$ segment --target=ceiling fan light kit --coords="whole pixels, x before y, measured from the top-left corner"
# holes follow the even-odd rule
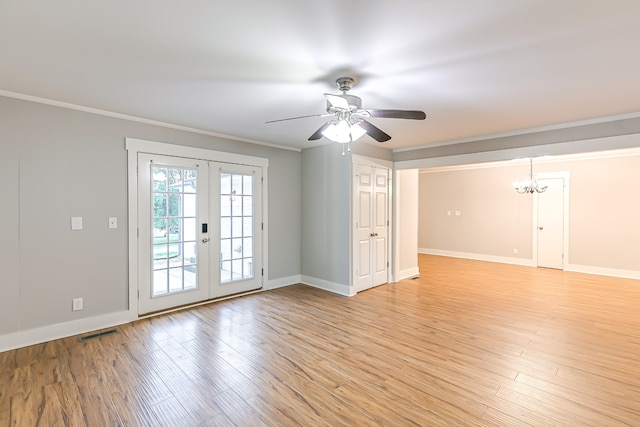
[[[269,121],[267,123],[311,117],[334,116],[332,120],[322,126],[307,139],[310,140],[318,140],[324,136],[333,142],[347,145],[350,152],[350,143],[357,140],[367,134],[379,143],[388,141],[392,137],[365,119],[372,118],[389,118],[423,120],[427,117],[423,111],[411,110],[367,110],[362,108],[362,101],[359,97],[346,94],[354,86],[354,79],[350,77],[341,77],[336,80],[336,85],[343,94],[337,95],[325,93],[327,114],[321,114]],[[343,145],[343,155],[345,154]]]
[[[350,144],[365,135],[366,131],[356,123],[351,123],[346,119],[338,119],[329,123],[328,126],[321,131],[321,134],[331,141],[342,144],[342,155],[345,155],[345,144],[347,147],[347,152],[351,151]]]
[[[344,144],[352,142],[362,137],[367,132],[357,123],[349,123],[347,120],[341,119],[334,122],[331,122],[329,126],[321,132],[322,134],[331,141]]]

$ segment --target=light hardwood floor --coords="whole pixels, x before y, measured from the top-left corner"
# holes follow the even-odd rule
[[[420,279],[384,285],[349,298],[298,285],[143,320],[119,327],[122,332],[81,343],[73,337],[0,354],[0,426],[156,426],[251,426],[255,425],[312,426],[408,425],[431,426],[591,426],[640,425],[640,281],[420,255]]]

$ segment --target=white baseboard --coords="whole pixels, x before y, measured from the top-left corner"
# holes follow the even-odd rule
[[[419,248],[418,252],[422,254],[436,255],[443,256],[476,260],[509,264],[534,267],[536,266],[532,259],[527,259],[511,257],[505,257],[483,254],[460,252],[427,248]]]
[[[633,279],[640,280],[640,271],[631,270],[615,269],[601,267],[589,266],[573,264],[569,264],[565,266],[565,271],[577,272],[582,273],[599,275]]]
[[[0,335],[0,352],[42,343],[75,335],[82,334],[131,322],[139,319],[137,313],[130,311],[124,311],[84,318],[67,322]],[[288,277],[270,280],[263,290],[268,290],[300,283],[302,282],[299,275],[295,275]],[[212,301],[208,301],[204,303],[209,303]]]
[[[28,346],[97,330],[116,326],[136,320],[138,316],[128,311],[113,313],[80,319],[68,322],[51,325],[12,333],[0,336],[0,352]]]
[[[314,287],[328,291],[334,293],[346,296],[354,296],[356,293],[352,290],[350,286],[342,284],[331,282],[325,280],[303,275],[301,277],[301,283]]]
[[[398,275],[397,280],[398,281],[412,277],[418,276],[420,272],[419,271],[419,267],[417,266],[412,268],[399,271]]]
[[[300,283],[302,282],[300,275],[293,275],[287,277],[279,278],[271,280],[268,280],[267,284],[264,286],[263,290],[270,290],[282,287],[284,287]]]
[[[507,257],[502,257],[480,254],[458,252],[426,248],[419,248],[418,252],[424,254],[444,256],[477,260],[510,264],[517,265],[536,267],[534,261],[530,259],[526,259]],[[564,271],[575,272],[615,277],[640,280],[640,271],[634,270],[615,269],[603,267],[592,266],[573,264],[565,264]]]

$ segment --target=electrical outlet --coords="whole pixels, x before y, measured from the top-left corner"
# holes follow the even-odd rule
[[[72,304],[72,311],[78,311],[83,310],[83,298],[74,298]]]
[[[518,249],[513,249],[513,254],[516,255],[518,254]]]
[[[118,226],[117,217],[109,217],[108,220],[108,228],[110,229],[114,229],[118,228]]]

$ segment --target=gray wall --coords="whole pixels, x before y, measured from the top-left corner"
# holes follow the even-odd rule
[[[486,168],[420,173],[419,188],[419,205],[418,248],[423,249],[433,249],[457,252],[526,259],[532,259],[532,236],[531,238],[533,200],[531,196],[518,194],[513,188],[511,182],[526,178],[527,170],[526,166],[505,166],[507,167]],[[518,255],[513,255],[513,249],[518,249]],[[456,217],[456,211],[461,213]]]
[[[302,254],[301,271],[303,275],[343,285],[350,286],[350,248],[351,162],[351,155],[341,156],[341,144],[332,144],[302,150],[302,182],[303,186],[302,203]]]
[[[438,170],[420,174],[420,200],[419,247],[424,250],[439,250],[509,258],[532,259],[533,226],[534,222],[533,199],[530,194],[517,194],[510,182],[526,178],[530,166],[522,164],[517,166],[505,165],[462,170]],[[534,165],[535,173],[569,172],[568,241],[569,254],[565,254],[569,270],[575,266],[633,272],[640,272],[640,199],[630,190],[634,183],[640,182],[640,154],[617,157],[615,150],[605,154],[612,157],[567,159],[559,158],[540,161]],[[455,210],[461,211],[461,216],[455,216]],[[513,248],[518,248],[518,255],[513,254]]]
[[[269,280],[300,275],[301,153],[218,138],[211,136],[8,98],[0,97],[0,184],[2,191],[0,222],[3,231],[0,249],[0,335],[124,310],[128,308],[127,249],[127,155],[124,145],[125,138],[129,137],[268,158],[269,256]],[[84,297],[85,309],[78,312],[71,312],[71,299],[79,296]],[[70,231],[71,216],[83,216],[83,231]],[[118,229],[107,229],[107,217],[118,217]]]

